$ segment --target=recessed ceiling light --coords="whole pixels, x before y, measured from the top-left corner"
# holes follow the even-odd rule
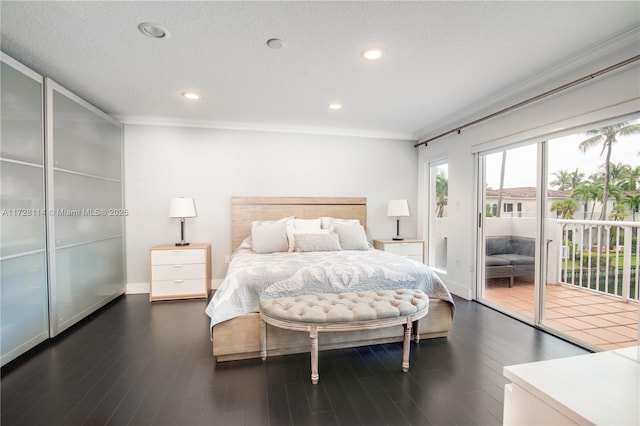
[[[160,25],[149,22],[143,22],[138,25],[138,28],[141,33],[151,38],[160,39],[165,38],[169,38],[170,34],[168,30]]]
[[[268,40],[267,39],[266,45],[267,43],[267,46],[273,49],[279,49],[285,46],[285,44],[283,40],[275,38],[273,38]]]
[[[187,99],[193,100],[197,100],[201,98],[200,97],[197,93],[191,92],[182,92],[182,96]]]
[[[361,53],[362,57],[368,60],[375,60],[379,59],[383,56],[384,56],[385,52],[383,49],[379,48],[370,48],[366,49]]]
[[[328,106],[330,110],[340,110],[342,107],[342,105],[338,103],[332,103]]]

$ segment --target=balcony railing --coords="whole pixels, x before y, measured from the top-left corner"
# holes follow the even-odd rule
[[[557,258],[561,260],[556,263],[557,278],[558,282],[622,298],[624,301],[639,300],[640,256],[640,246],[638,242],[638,230],[640,226],[640,222],[577,220],[557,219],[557,241],[562,241],[561,245],[555,245],[559,251]]]

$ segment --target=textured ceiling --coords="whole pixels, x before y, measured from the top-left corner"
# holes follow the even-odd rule
[[[1,50],[125,122],[163,122],[236,128],[275,129],[413,138],[416,132],[531,77],[553,65],[595,47],[640,25],[640,2],[290,2],[34,2],[1,1]],[[137,29],[139,22],[155,22],[170,30],[170,37],[161,41],[145,37]],[[378,62],[366,62],[359,53],[368,46],[381,46],[388,53]],[[281,38],[287,45],[277,50],[265,46],[269,38]],[[179,95],[187,89],[200,93],[200,101],[187,101]],[[332,101],[344,104],[341,111],[330,111],[327,107]]]

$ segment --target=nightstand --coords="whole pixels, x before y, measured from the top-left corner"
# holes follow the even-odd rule
[[[424,263],[424,247],[425,243],[424,240],[414,239],[395,240],[389,239],[373,240],[374,248],[384,251],[396,254],[401,256],[410,258],[420,262]]]
[[[211,270],[210,258],[211,244],[193,243],[187,246],[177,246],[172,244],[160,245],[150,248],[149,261],[150,301],[198,298],[207,298],[209,293]]]

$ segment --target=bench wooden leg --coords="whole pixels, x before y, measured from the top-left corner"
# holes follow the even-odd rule
[[[264,362],[265,361],[267,357],[267,351],[266,330],[266,322],[262,319],[260,319],[261,350],[260,355],[261,353],[261,358]]]
[[[414,341],[417,343],[421,342],[420,341],[419,320],[413,322],[413,325]]]
[[[412,326],[412,322],[410,318],[404,326],[403,356],[402,367],[403,372],[409,372],[409,362],[410,346],[410,342]]]
[[[317,384],[319,380],[318,367],[318,332],[316,326],[312,326],[310,329],[311,353],[311,378],[312,384]]]

